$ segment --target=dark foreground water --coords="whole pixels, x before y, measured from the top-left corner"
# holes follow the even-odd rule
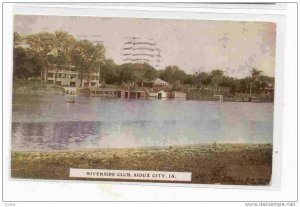
[[[67,96],[55,95],[17,95],[13,96],[12,150],[36,150],[69,149],[106,148],[153,146],[160,146],[184,144],[219,143],[272,143],[273,131],[273,103],[219,102],[186,101],[166,100],[138,100],[104,99],[93,97],[74,96],[75,104],[66,103]]]

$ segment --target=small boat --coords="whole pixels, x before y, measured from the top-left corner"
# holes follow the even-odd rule
[[[67,103],[75,103],[75,100],[73,100],[67,99]]]

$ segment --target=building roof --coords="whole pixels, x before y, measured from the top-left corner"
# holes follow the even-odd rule
[[[164,91],[165,90],[161,90],[156,93],[168,93]]]
[[[269,81],[264,81],[267,86],[271,88],[273,88],[273,83]]]
[[[157,78],[156,78],[152,80],[148,80],[144,82],[147,83],[153,83],[158,85],[167,84],[167,82],[162,80],[163,79]]]

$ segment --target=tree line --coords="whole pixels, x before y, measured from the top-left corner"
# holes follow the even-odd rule
[[[237,78],[226,76],[223,70],[217,69],[210,72],[196,72],[192,74],[188,74],[176,65],[172,65],[168,66],[163,69],[157,69],[146,63],[131,63],[117,64],[111,59],[105,57],[105,46],[101,43],[95,43],[88,40],[79,40],[65,31],[57,31],[53,32],[43,32],[25,35],[14,32],[14,78],[21,78],[26,79],[30,77],[40,77],[41,71],[47,69],[49,65],[54,65],[58,66],[67,65],[74,65],[79,72],[79,76],[82,83],[83,77],[96,70],[100,70],[100,83],[109,84],[120,84],[138,82],[156,78],[160,78],[176,87],[179,87],[185,84],[193,85],[199,89],[204,86],[219,87],[229,87],[231,92],[252,93],[261,93],[266,86],[266,82],[274,83],[274,77],[265,76],[261,70],[253,68],[250,75],[244,78]]]

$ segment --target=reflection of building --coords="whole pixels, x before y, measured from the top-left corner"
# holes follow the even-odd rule
[[[76,87],[80,87],[81,83],[81,79],[79,73],[74,66],[59,66],[59,68],[56,67],[58,66],[52,65],[48,66],[47,70],[44,70],[41,75],[42,81],[46,82],[50,84],[54,84],[63,86]],[[93,86],[98,86],[99,84],[100,73],[95,71],[88,75],[84,75],[83,78],[82,82],[82,86],[86,87]]]
[[[158,68],[160,67],[161,57],[161,52],[153,38],[130,37],[125,40],[122,51],[123,59],[124,63],[146,63],[153,66],[153,67]]]

